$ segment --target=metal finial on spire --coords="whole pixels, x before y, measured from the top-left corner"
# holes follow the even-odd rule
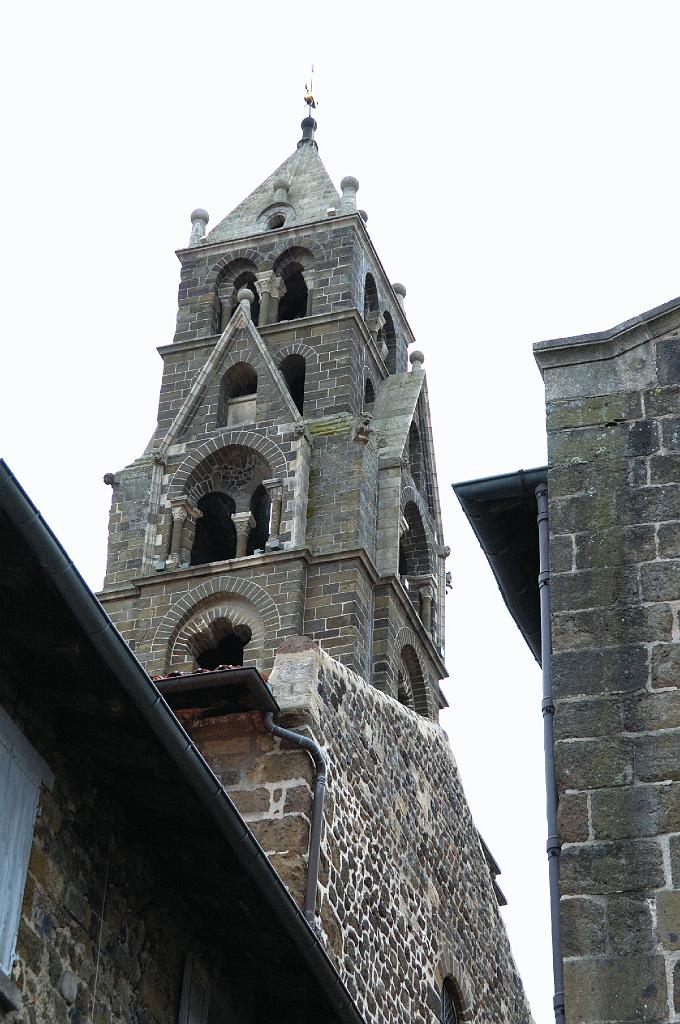
[[[308,114],[311,115],[311,111],[318,106],[313,94],[313,80],[314,66],[312,63],[310,77],[309,86],[305,82],[305,90],[304,101],[308,108]]]

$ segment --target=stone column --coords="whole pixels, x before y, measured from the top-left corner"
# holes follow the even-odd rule
[[[179,563],[183,536],[184,526],[187,516],[187,509],[183,499],[177,503],[173,503],[171,507],[172,523],[172,530],[170,548],[170,553],[168,559],[168,565],[175,565]]]
[[[434,597],[434,589],[431,583],[428,583],[419,587],[420,607],[420,616],[424,627],[428,633],[431,633],[432,627],[432,604]]]
[[[308,316],[312,315],[314,298],[314,275],[313,270],[305,270],[301,273],[307,289],[308,294],[307,297],[307,302],[306,315]]]
[[[283,495],[283,485],[281,479],[269,479],[262,482],[270,499],[271,505],[271,512],[269,536],[266,545],[266,550],[275,550],[280,549],[281,543],[279,538],[282,509]]]
[[[203,513],[192,504],[187,502],[186,506],[187,514],[182,535],[182,539],[180,549],[180,562],[189,562],[195,537],[196,523],[198,519],[203,517]]]
[[[367,324],[368,330],[375,344],[379,347],[387,351],[387,345],[383,342],[379,343],[378,338],[385,323],[385,318],[383,314],[379,312],[374,312],[368,315]]]
[[[277,292],[277,280],[272,270],[267,270],[257,274],[256,281],[260,296],[260,304],[259,325],[263,326],[273,322],[271,317],[272,309],[272,295]]]
[[[255,520],[251,512],[240,512],[232,514],[232,521],[234,524],[236,532],[236,558],[246,557],[248,540],[251,529],[255,526]]]

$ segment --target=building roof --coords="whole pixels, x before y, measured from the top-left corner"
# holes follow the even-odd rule
[[[228,241],[270,230],[268,223],[269,217],[279,210],[286,215],[286,227],[312,222],[326,217],[329,207],[339,208],[340,196],[319,156],[316,144],[307,141],[298,148],[247,197],[209,232],[202,241],[206,244]],[[275,185],[279,182],[284,182],[289,186],[286,198],[277,201]]]
[[[255,1019],[288,1022],[311,1020],[336,1024],[363,1024],[352,999],[320,943],[221,784],[117,630],[5,463],[0,460],[0,629],[3,651],[17,667],[16,687],[22,702],[49,717],[58,741],[89,759],[101,790],[124,807],[129,838],[152,849],[160,871],[167,873],[168,885],[184,884],[208,929],[220,935],[220,949],[228,968],[242,979],[252,978],[261,1008]],[[234,695],[252,704],[269,704],[262,680],[233,678]]]
[[[544,467],[454,484],[453,489],[489,563],[506,605],[536,659],[540,664],[541,652],[540,607],[538,586],[539,558],[535,488],[547,480],[547,468]]]

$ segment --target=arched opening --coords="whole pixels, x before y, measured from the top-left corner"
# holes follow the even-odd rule
[[[269,534],[270,512],[270,500],[265,487],[261,483],[255,490],[251,499],[250,507],[255,523],[250,532],[247,547],[247,554],[252,555],[257,550],[264,550]]]
[[[396,335],[393,320],[389,312],[384,312],[384,324],[382,330],[382,338],[387,348],[387,354],[385,358],[386,366],[389,373],[395,373],[397,369],[396,364]]]
[[[406,669],[402,666],[399,670],[397,684],[397,698],[400,703],[411,710],[415,710],[414,698],[410,680]]]
[[[410,692],[412,702],[409,706],[423,717],[430,717],[430,709],[427,692],[427,686],[419,660],[414,649],[409,643],[402,647],[400,654],[400,670],[403,676],[404,692]]]
[[[415,422],[412,422],[409,429],[408,448],[408,456],[410,472],[416,488],[422,493],[423,487],[423,454],[420,433]]]
[[[308,290],[303,275],[301,263],[292,262],[284,269],[282,277],[286,291],[279,301],[278,322],[294,320],[305,316],[307,312]]]
[[[408,501],[405,506],[403,514],[408,527],[401,536],[400,551],[400,575],[403,555],[403,567],[407,576],[422,576],[431,573],[429,553],[426,535],[418,507],[414,501]]]
[[[202,650],[196,657],[196,662],[200,668],[214,670],[220,667],[230,667],[243,665],[244,649],[250,641],[252,634],[248,626],[244,625],[239,625],[227,632],[214,647]]]
[[[238,305],[237,295],[240,288],[249,288],[255,297],[251,305],[251,316],[252,322],[257,326],[259,322],[260,302],[259,293],[257,287],[255,274],[250,271],[244,271],[235,278],[233,289],[233,293],[231,307],[225,322],[221,325],[223,330],[236,310]],[[223,319],[226,314],[226,309],[223,314]]]
[[[190,558],[191,565],[197,565],[234,558],[236,551],[236,532],[231,517],[235,509],[235,502],[227,495],[216,491],[202,496],[196,506],[203,515],[197,519],[194,541]]]
[[[375,400],[375,392],[373,384],[371,380],[367,378],[365,383],[364,394],[364,408],[369,409],[372,407]]]
[[[285,216],[280,213],[276,213],[269,218],[267,222],[267,227],[270,229],[278,229],[284,226],[285,222]]]
[[[239,362],[230,367],[224,375],[221,383],[217,414],[217,426],[230,426],[248,422],[254,422],[256,418],[257,373],[249,363]]]
[[[301,415],[303,414],[304,402],[304,392],[306,365],[304,357],[299,354],[290,354],[283,359],[279,367],[284,378],[294,403]]]
[[[363,312],[364,320],[368,319],[371,313],[377,313],[379,307],[377,289],[373,276],[370,272],[366,274],[364,289],[364,307]]]
[[[441,1024],[457,1024],[462,1020],[463,1012],[463,1008],[459,990],[455,982],[451,977],[447,977],[444,981],[442,988],[441,999]]]

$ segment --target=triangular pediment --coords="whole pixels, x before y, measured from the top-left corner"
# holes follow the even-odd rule
[[[238,348],[239,358],[254,365],[258,373],[258,393],[267,384],[271,385],[267,390],[269,406],[267,418],[287,423],[301,423],[302,418],[292,399],[284,379],[259,332],[240,305],[234,313],[192,386],[160,445],[161,455],[185,433],[201,408],[207,393],[222,376],[230,364],[234,349]]]
[[[278,206],[286,216],[285,227],[309,222],[324,218],[329,207],[339,207],[340,197],[314,145],[304,144],[293,153],[246,198],[208,233],[203,240],[205,244],[225,241],[248,236],[269,230],[267,212],[273,212]],[[287,181],[289,187],[285,200],[277,203],[274,185],[281,180]]]

